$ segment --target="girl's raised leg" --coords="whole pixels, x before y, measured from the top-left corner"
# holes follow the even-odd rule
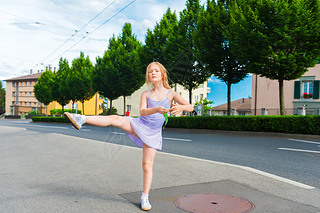
[[[87,116],[76,114],[71,114],[66,112],[64,115],[66,118],[70,120],[73,125],[76,129],[80,130],[83,124],[86,123],[97,126],[101,126],[103,127],[112,125],[113,126],[117,127],[138,137],[134,131],[130,123],[129,117],[119,116],[115,115],[105,116]]]

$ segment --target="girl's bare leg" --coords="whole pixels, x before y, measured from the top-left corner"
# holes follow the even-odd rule
[[[97,126],[101,126],[103,127],[112,125],[113,126],[120,128],[120,129],[130,133],[135,136],[138,137],[134,131],[130,123],[129,117],[126,117],[114,115],[109,115],[111,116],[86,116],[86,123],[89,124]]]
[[[152,181],[153,171],[153,164],[155,156],[157,150],[148,146],[143,143],[143,157],[142,161],[143,173],[143,193],[145,194],[149,194],[150,189]]]

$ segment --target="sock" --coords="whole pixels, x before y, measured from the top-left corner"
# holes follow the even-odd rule
[[[142,192],[141,199],[148,199],[149,194],[146,194]]]
[[[81,115],[81,122],[82,124],[86,123],[86,116],[85,115]]]

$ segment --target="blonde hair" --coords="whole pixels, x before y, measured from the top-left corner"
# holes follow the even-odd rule
[[[159,66],[162,77],[162,81],[163,85],[166,89],[171,89],[170,85],[169,87],[167,72],[166,68],[160,63],[158,62],[152,62],[147,66],[146,73],[146,82],[149,87],[151,84],[151,83],[148,76],[148,71],[151,65],[155,64]]]

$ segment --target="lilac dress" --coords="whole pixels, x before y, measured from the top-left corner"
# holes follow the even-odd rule
[[[155,149],[160,150],[162,149],[162,127],[165,120],[164,115],[159,113],[155,113],[147,116],[140,116],[137,118],[129,117],[131,125],[135,132],[139,137],[139,138],[127,132],[127,134],[132,141],[138,146],[142,147],[144,142],[148,146]],[[170,90],[168,90],[166,99],[159,101],[152,100],[149,96],[150,92],[148,90],[147,108],[152,108],[156,107],[161,106],[165,107],[169,109],[170,107],[170,101],[168,97]]]

